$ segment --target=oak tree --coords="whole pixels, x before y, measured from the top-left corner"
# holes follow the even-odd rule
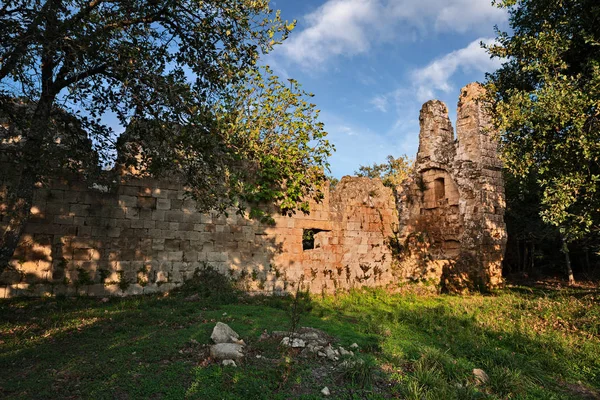
[[[498,33],[497,42],[486,47],[492,56],[506,59],[501,68],[488,76],[487,85],[494,123],[500,134],[503,160],[510,174],[525,179],[533,174],[541,190],[541,214],[544,221],[558,228],[561,234],[570,282],[574,280],[567,246],[573,241],[600,231],[600,4],[595,0],[498,0],[497,5],[509,12],[510,31]]]
[[[269,8],[269,0],[16,0],[0,2],[0,145],[19,142],[19,146],[1,146],[4,157],[11,147],[10,159],[18,166],[17,178],[1,208],[0,271],[8,264],[29,216],[35,185],[49,179],[66,165],[80,170],[91,153],[75,151],[89,145],[98,161],[91,164],[111,165],[118,145],[127,152],[137,140],[139,157],[130,157],[123,162],[134,164],[142,173],[158,176],[176,173],[181,177],[202,210],[235,206],[243,210],[245,200],[254,204],[277,201],[287,210],[306,209],[305,196],[318,197],[327,155],[331,149],[321,125],[317,123],[315,107],[293,81],[288,88],[269,74],[264,82],[256,67],[259,57],[286,38],[293,26]],[[113,131],[116,121],[127,130],[122,139]]]

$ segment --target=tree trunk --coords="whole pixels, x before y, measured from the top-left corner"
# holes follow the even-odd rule
[[[5,224],[5,228],[0,239],[0,274],[7,268],[21,237],[30,215],[30,211],[33,197],[33,192],[36,181],[36,175],[32,168],[25,168],[22,173],[18,183],[9,195],[8,210],[7,216],[9,221]]]
[[[529,269],[529,273],[532,274],[534,273],[535,267],[535,241],[533,240],[531,244],[531,256]]]
[[[571,265],[571,263],[568,246],[567,242],[564,236],[561,235],[562,243],[562,250],[565,255],[566,261],[566,270],[567,268],[568,281],[569,285],[571,285],[575,284],[575,281]]]
[[[18,181],[8,194],[7,213],[2,216],[4,229],[0,238],[0,274],[7,268],[29,219],[32,204],[35,185],[39,178],[39,167],[43,141],[48,128],[53,97],[45,97],[39,101],[31,121],[30,128],[24,136],[25,143],[22,157],[19,161],[23,168],[19,173]]]

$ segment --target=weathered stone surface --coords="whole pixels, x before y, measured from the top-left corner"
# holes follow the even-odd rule
[[[218,343],[210,347],[210,353],[211,357],[217,360],[231,360],[240,361],[244,357],[243,350],[243,346],[238,344],[232,343]]]
[[[228,366],[237,367],[237,366],[234,360],[223,360],[222,363],[223,366]]]
[[[299,338],[295,338],[291,339],[288,337],[284,337],[282,341],[281,340],[281,345],[284,346],[295,348],[302,348],[306,347],[306,342],[303,340]]]
[[[211,335],[211,339],[216,343],[236,343],[239,339],[239,335],[232,329],[228,325],[221,322],[217,322],[215,326]]]

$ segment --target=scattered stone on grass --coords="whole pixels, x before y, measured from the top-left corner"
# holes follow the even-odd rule
[[[358,347],[359,347],[357,343],[353,343],[353,344],[349,346],[350,348],[354,350],[354,349],[358,349]]]
[[[243,340],[239,339],[239,335],[226,324],[217,321],[210,338],[216,343],[210,347],[210,353],[213,358],[217,360],[235,360],[240,361],[244,355],[242,349],[245,344]]]
[[[228,325],[221,322],[217,322],[216,326],[215,326],[211,335],[211,339],[217,344],[222,343],[231,343],[242,344],[238,343],[239,339],[239,335],[228,326]]]
[[[302,348],[306,347],[306,342],[303,340],[299,338],[293,338],[291,341],[289,337],[284,337],[281,342],[281,345],[294,348]]]
[[[327,358],[332,361],[338,361],[340,353],[336,350],[331,347],[331,345],[329,345],[324,349]]]
[[[228,366],[237,367],[237,366],[234,360],[228,359],[227,360],[223,360],[222,363],[223,366]]]
[[[328,387],[324,387],[321,391],[321,393],[325,396],[329,396],[331,394],[329,389]]]
[[[211,346],[210,351],[211,357],[217,360],[233,360],[240,361],[244,356],[242,350],[243,346],[235,343],[219,343]]]
[[[342,356],[352,356],[355,354],[351,351],[348,351],[344,349],[344,348],[340,346],[339,349],[339,354]]]
[[[473,371],[472,371],[476,381],[476,383],[481,384],[487,384],[489,381],[489,377],[484,370],[480,369],[473,369]]]

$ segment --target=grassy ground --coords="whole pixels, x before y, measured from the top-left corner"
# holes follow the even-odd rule
[[[258,340],[263,331],[284,330],[289,327],[292,298],[242,298],[227,290],[221,282],[209,282],[214,291],[198,285],[170,295],[116,299],[106,302],[84,298],[62,299],[10,300],[0,302],[0,398],[43,398],[145,399],[149,398],[252,399],[322,398],[321,389],[328,385],[332,398],[351,399],[376,398],[427,399],[558,399],[595,398],[600,389],[600,294],[592,291],[552,291],[512,288],[491,295],[462,297],[444,296],[391,295],[383,291],[371,291],[305,302],[308,311],[302,315],[300,325],[322,329],[346,347],[355,342],[359,344],[361,362],[345,367],[315,356],[307,357],[278,348],[277,340]],[[217,320],[228,323],[248,343],[246,361],[237,368],[219,366],[208,358],[209,336]],[[490,377],[487,384],[477,383],[472,374],[474,368],[482,368]],[[191,293],[199,293],[198,299],[190,300]]]

